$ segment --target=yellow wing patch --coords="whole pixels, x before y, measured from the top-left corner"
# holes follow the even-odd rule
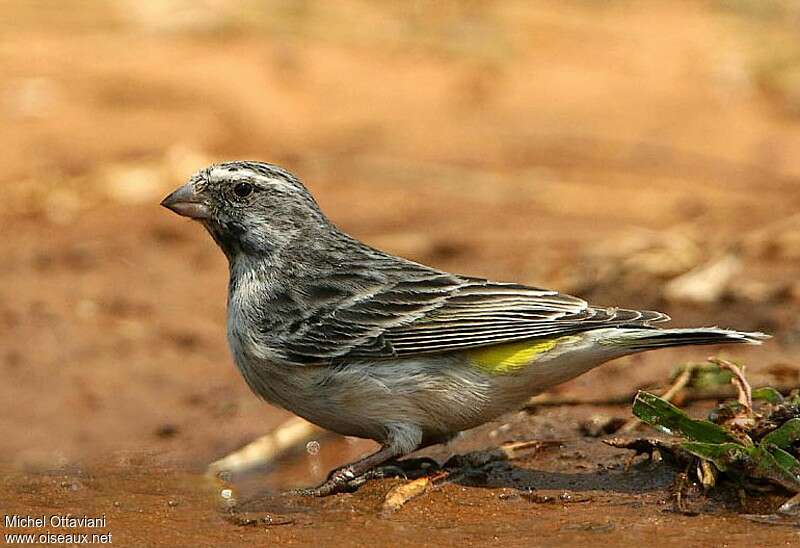
[[[469,351],[468,356],[476,366],[490,374],[508,374],[529,365],[537,360],[540,355],[553,349],[560,343],[576,338],[572,336],[565,336],[556,338],[531,340],[515,343],[503,344]]]

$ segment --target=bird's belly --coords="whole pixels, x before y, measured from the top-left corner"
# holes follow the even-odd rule
[[[492,381],[461,358],[440,357],[369,362],[357,362],[338,367],[285,365],[263,360],[237,359],[237,365],[250,388],[267,401],[290,411],[319,426],[343,435],[374,439],[380,443],[385,442],[391,425],[412,425],[420,428],[425,439],[441,439],[494,418],[494,403],[490,399]]]
[[[518,367],[496,367],[491,369],[476,363],[475,357],[465,353],[376,361],[357,361],[341,366],[307,366],[284,364],[234,350],[237,365],[251,389],[267,401],[290,411],[326,429],[345,435],[373,439],[382,443],[393,425],[411,425],[420,429],[426,440],[443,439],[463,430],[473,428],[518,408],[531,396],[579,374],[612,357],[583,351],[589,341],[577,338],[537,355],[535,360]]]

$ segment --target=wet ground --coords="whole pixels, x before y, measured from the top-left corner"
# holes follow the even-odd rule
[[[323,441],[319,458],[301,454],[282,461],[270,475],[255,474],[225,487],[181,466],[165,464],[152,455],[118,454],[106,459],[39,473],[15,472],[3,477],[3,508],[22,508],[35,515],[50,514],[105,515],[116,545],[167,545],[232,546],[246,544],[387,546],[438,545],[500,545],[523,546],[604,542],[619,546],[652,545],[745,546],[757,539],[758,546],[794,545],[800,535],[800,526],[791,524],[769,525],[756,522],[751,514],[771,514],[780,502],[780,498],[754,495],[743,509],[735,493],[726,491],[709,499],[697,493],[689,499],[690,514],[678,512],[675,503],[675,469],[639,458],[627,469],[629,454],[582,435],[574,425],[597,412],[626,415],[621,407],[582,406],[568,409],[552,409],[509,417],[508,422],[484,427],[455,442],[451,450],[462,451],[515,439],[561,439],[561,444],[519,461],[499,462],[460,482],[447,484],[407,503],[401,510],[388,515],[381,510],[386,492],[402,480],[371,481],[357,492],[323,499],[308,499],[276,494],[279,488],[323,477],[319,474],[339,458],[358,452],[344,441]],[[232,487],[233,496],[225,499],[219,493]],[[437,449],[432,456],[445,457],[449,452]],[[237,499],[235,513],[231,513],[231,498]]]
[[[0,146],[3,150],[0,262],[0,507],[3,513],[105,515],[116,545],[336,544],[401,546],[422,544],[509,545],[608,543],[616,545],[780,546],[798,542],[798,526],[758,524],[742,514],[773,512],[776,499],[758,499],[741,508],[734,493],[691,500],[692,516],[675,512],[672,468],[639,461],[625,471],[626,454],[582,433],[580,423],[598,412],[627,418],[628,405],[539,407],[485,426],[427,453],[442,462],[451,454],[489,448],[509,440],[560,439],[560,446],[485,470],[486,474],[437,488],[388,517],[380,513],[384,494],[400,480],[375,480],[354,493],[311,501],[276,495],[285,488],[319,482],[328,470],[371,449],[371,442],[323,437],[317,456],[300,449],[272,467],[236,479],[230,487],[247,519],[230,518],[219,485],[203,478],[206,465],[271,430],[289,417],[252,396],[229,360],[224,334],[226,267],[223,257],[199,228],[158,208],[159,200],[193,171],[212,161],[244,157],[279,162],[301,175],[335,223],[370,244],[450,271],[559,288],[603,304],[666,310],[678,325],[703,324],[769,331],[776,337],[764,347],[725,349],[757,379],[782,370],[782,383],[795,383],[800,361],[800,217],[799,45],[790,4],[646,2],[435,3],[408,10],[359,2],[242,4],[235,8],[174,1],[90,3],[67,14],[56,2],[0,5]],[[620,360],[555,389],[555,394],[577,398],[630,396],[638,387],[664,384],[675,364],[704,358],[712,349],[673,349]],[[705,289],[719,291],[707,302],[663,291],[672,279],[731,255],[739,269]],[[689,408],[698,416],[711,402]]]

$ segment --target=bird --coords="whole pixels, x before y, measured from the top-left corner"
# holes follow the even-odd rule
[[[611,360],[635,353],[674,346],[737,343],[760,344],[770,336],[759,332],[743,332],[718,328],[664,328],[657,326],[670,318],[656,311],[594,306],[577,297],[547,289],[450,273],[375,249],[340,230],[322,211],[311,193],[295,175],[277,165],[255,161],[230,161],[203,168],[160,203],[175,213],[201,223],[228,259],[229,275],[227,302],[227,338],[234,363],[254,394],[325,429],[344,435],[374,440],[380,445],[374,453],[332,471],[321,485],[299,491],[306,495],[325,496],[347,490],[350,483],[378,467],[393,463],[419,449],[451,440],[455,435],[522,407],[529,398]]]

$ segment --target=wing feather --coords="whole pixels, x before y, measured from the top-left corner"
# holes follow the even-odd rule
[[[386,359],[395,357],[455,351],[540,337],[562,336],[605,326],[643,326],[669,318],[660,312],[591,307],[582,299],[554,291],[510,283],[499,283],[481,279],[455,276],[410,263],[416,267],[409,272],[399,268],[390,269],[392,281],[360,291],[320,311],[284,340],[284,353],[287,360],[303,364],[322,363],[352,359]]]

